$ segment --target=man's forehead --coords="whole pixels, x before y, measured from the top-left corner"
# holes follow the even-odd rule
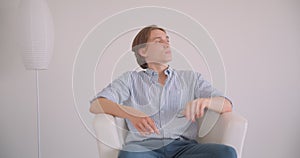
[[[165,37],[166,33],[163,31],[158,29],[154,29],[156,30],[152,30],[150,33],[150,36],[159,36],[164,35]]]
[[[164,31],[157,29],[153,30],[150,32],[150,39],[162,37],[168,37],[166,33]]]

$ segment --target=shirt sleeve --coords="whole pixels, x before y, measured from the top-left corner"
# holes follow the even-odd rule
[[[228,100],[231,104],[233,107],[233,104],[231,100],[222,92],[213,87],[211,83],[204,79],[202,75],[199,73],[197,73],[195,89],[195,99],[200,98],[220,97],[223,97]]]
[[[220,96],[224,97],[224,94],[220,91],[213,87],[211,83],[204,79],[202,75],[200,73],[196,73],[196,78],[194,94],[195,94],[195,99],[198,98],[203,98],[216,97]]]
[[[131,74],[130,72],[126,72],[116,79],[106,87],[97,94],[91,102],[96,99],[99,98],[105,98],[118,104],[121,104],[129,98],[130,94],[130,86]]]

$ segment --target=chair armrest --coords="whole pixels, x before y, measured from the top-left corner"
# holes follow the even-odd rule
[[[116,126],[116,118],[111,115],[105,114],[97,114],[94,119],[93,121],[93,125],[97,139],[97,142],[99,150],[99,156],[102,157],[117,157],[118,153],[118,151],[121,147],[121,143],[119,137],[117,124]]]
[[[229,145],[235,148],[237,152],[238,157],[240,158],[242,153],[242,150],[246,134],[247,129],[247,125],[248,123],[246,119],[237,113],[235,112],[229,112],[227,113],[221,114],[215,125],[207,135],[201,138],[199,138],[199,142],[208,143],[216,143]]]

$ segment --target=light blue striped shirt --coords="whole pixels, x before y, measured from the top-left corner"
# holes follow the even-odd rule
[[[124,73],[105,88],[97,94],[96,98],[103,97],[108,99],[116,103],[128,106],[131,106],[145,113],[151,117],[160,131],[160,134],[153,134],[145,136],[140,135],[130,121],[126,119],[126,121],[129,131],[125,142],[134,141],[139,141],[150,138],[171,138],[175,139],[183,136],[192,139],[196,138],[198,130],[198,123],[189,121],[184,117],[177,117],[179,113],[183,110],[187,102],[191,101],[198,98],[206,98],[218,96],[223,96],[223,94],[212,86],[208,81],[204,80],[203,76],[199,73],[191,71],[181,71],[175,70],[170,67],[163,72],[168,76],[163,87],[158,81],[158,73],[151,69],[147,69],[144,71],[132,71]]]

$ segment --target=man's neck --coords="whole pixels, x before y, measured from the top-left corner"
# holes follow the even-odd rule
[[[168,65],[158,64],[148,64],[148,67],[154,71],[157,72],[159,77],[158,80],[161,85],[164,86],[165,82],[167,78],[167,76],[164,72],[168,67]]]
[[[168,65],[166,64],[148,64],[148,67],[159,74],[159,76],[165,75],[164,72],[168,67]]]

